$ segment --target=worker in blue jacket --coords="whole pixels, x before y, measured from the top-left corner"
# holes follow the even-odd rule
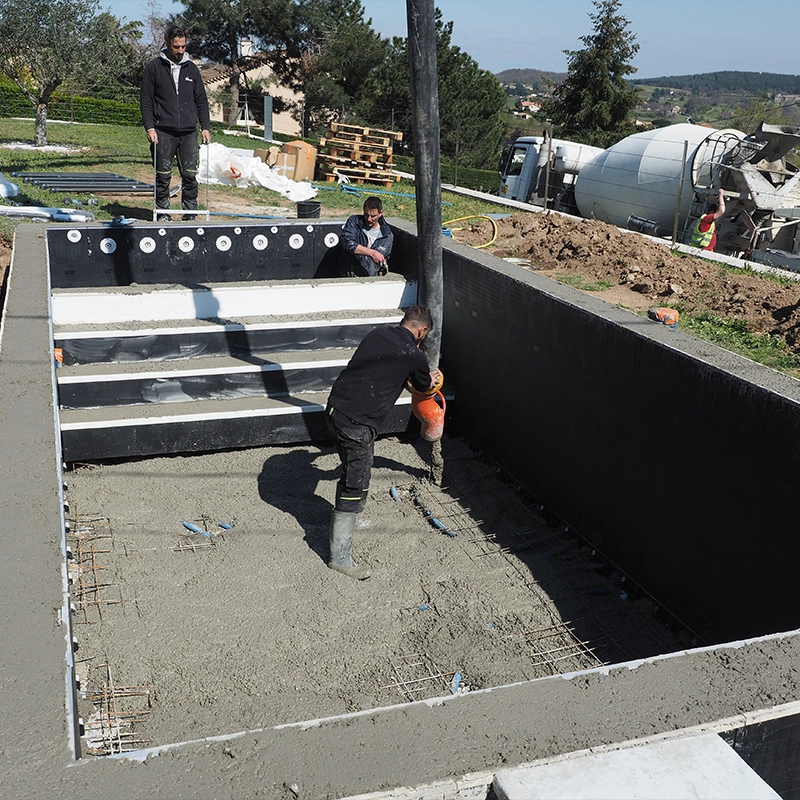
[[[155,167],[155,208],[169,209],[172,166],[176,156],[182,181],[181,204],[183,209],[196,211],[198,191],[197,174],[199,152],[197,129],[199,121],[203,144],[210,144],[210,120],[208,99],[199,70],[186,52],[186,32],[178,26],[172,26],[165,31],[165,46],[157,57],[151,60],[145,68],[140,90],[140,108]],[[194,215],[184,215],[184,219],[192,219]],[[160,215],[168,219],[170,215]]]
[[[363,206],[363,213],[350,216],[343,227],[341,236],[342,256],[339,265],[339,275],[347,277],[360,277],[384,275],[388,272],[388,259],[391,253],[393,242],[393,233],[383,217],[383,208],[380,198],[372,196],[366,199]]]

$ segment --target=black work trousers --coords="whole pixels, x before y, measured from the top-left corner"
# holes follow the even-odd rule
[[[326,410],[328,429],[335,442],[342,465],[341,473],[336,489],[335,511],[361,513],[365,505],[368,492],[374,455],[374,443],[377,433],[376,429],[363,424],[357,423],[328,406]]]
[[[198,187],[197,176],[199,149],[197,129],[186,132],[157,130],[158,142],[150,145],[155,165],[155,208],[170,208],[170,197],[169,193],[173,164],[176,156],[182,182],[181,203],[183,209],[197,210]]]

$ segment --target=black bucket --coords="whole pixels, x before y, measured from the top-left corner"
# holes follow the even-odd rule
[[[317,201],[296,202],[297,214],[297,218],[319,218],[320,216],[321,203]]]

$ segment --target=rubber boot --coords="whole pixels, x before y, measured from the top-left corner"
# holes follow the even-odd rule
[[[352,544],[356,522],[357,514],[350,512],[342,512],[334,510],[332,513],[329,538],[330,548],[328,567],[357,580],[363,580],[370,577],[371,572],[367,566],[354,564],[351,553]]]

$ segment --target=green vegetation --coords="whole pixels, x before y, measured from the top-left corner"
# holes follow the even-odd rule
[[[481,69],[469,55],[451,43],[453,23],[444,23],[437,9],[436,20],[438,91],[441,126],[441,156],[464,167],[485,168],[497,162],[505,129],[506,97],[495,77],[489,72]],[[403,141],[410,149],[413,144],[412,104],[407,40],[396,37],[392,41],[385,60],[363,81],[361,100],[354,106],[357,117],[365,122],[369,121],[378,127],[401,130],[404,134]]]
[[[144,132],[140,127],[54,123],[50,127],[50,144],[72,146],[76,151],[68,154],[37,149],[0,149],[0,169],[11,180],[15,171],[40,171],[111,172],[152,183],[152,166]],[[412,181],[403,180],[386,189],[371,184],[351,185],[344,189],[335,184],[315,183],[319,190],[317,198],[322,204],[323,213],[345,216],[360,210],[368,194],[378,194],[382,198],[386,215],[416,221],[415,187]],[[88,207],[100,220],[122,215],[136,219],[150,220],[153,213],[151,196],[132,195],[121,201],[112,201],[100,194],[97,206]],[[240,188],[216,185],[211,187],[214,193],[244,206],[270,206],[293,207],[280,194],[258,187]],[[14,200],[19,204],[52,207],[70,207],[72,199],[85,204],[92,196],[86,193],[66,195],[48,191],[27,183],[20,183],[21,195]],[[443,218],[450,219],[475,214],[497,213],[498,206],[443,191]],[[32,142],[33,121],[0,119],[0,144],[12,142]],[[212,140],[230,148],[245,149],[261,146],[257,140],[227,135],[223,123],[212,128]],[[0,236],[19,223],[0,217]],[[205,191],[201,186],[201,206]],[[411,171],[411,161],[405,165]]]
[[[634,34],[628,30],[629,21],[619,13],[621,0],[592,0],[597,13],[589,14],[594,26],[594,33],[580,38],[586,49],[567,52],[568,72],[566,79],[553,89],[552,98],[544,102],[543,111],[553,123],[554,136],[568,138],[595,146],[608,147],[636,130],[631,116],[639,101],[638,91],[629,85],[627,77],[636,71],[630,62],[639,50]]]
[[[584,291],[603,291],[612,287],[614,285],[610,282],[605,280],[593,281],[587,281],[584,276],[575,274],[557,274],[556,279],[560,282]]]
[[[37,0],[0,0],[0,69],[19,89],[28,100],[36,118],[34,139],[37,146],[47,145],[47,126],[48,108],[55,91],[66,81],[80,77],[89,94],[97,96],[103,86],[107,91],[109,78],[113,77],[116,83],[129,83],[136,72],[136,53],[125,40],[126,31],[110,13],[100,13],[98,0],[76,0],[44,3]]]
[[[695,315],[682,315],[679,324],[679,328],[699,338],[741,355],[779,371],[787,373],[796,377],[800,376],[800,360],[789,349],[781,337],[768,334],[755,334],[749,331],[744,321],[722,318],[708,312],[703,312]]]
[[[771,93],[800,94],[800,76],[761,72],[731,71],[721,71],[708,73],[631,80],[632,84],[687,90],[694,93],[705,94],[713,94],[725,92],[755,95]]]

